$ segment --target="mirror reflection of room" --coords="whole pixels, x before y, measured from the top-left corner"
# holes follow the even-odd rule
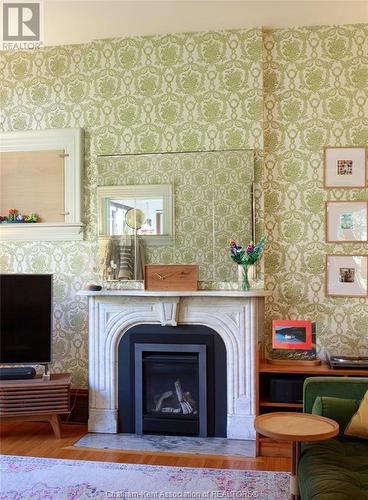
[[[134,200],[124,199],[111,199],[109,202],[109,220],[110,222],[109,235],[133,235],[135,230],[133,226],[136,226],[137,235],[163,235],[163,229],[162,221],[163,213],[163,199],[156,199]]]
[[[138,236],[143,228],[147,225],[149,210],[149,199],[138,204],[146,208],[146,212],[137,207],[137,200],[133,200],[134,202],[122,200],[108,200],[108,218],[110,225],[109,230],[110,236],[105,249],[105,253],[103,261],[103,279],[110,281],[119,280],[142,280],[144,276],[143,272],[145,263],[143,241]],[[114,237],[118,234],[118,238]]]
[[[116,237],[112,236],[105,242],[101,264],[102,270],[101,274],[104,281],[129,280],[144,280],[145,253],[143,241],[136,235],[123,235]]]

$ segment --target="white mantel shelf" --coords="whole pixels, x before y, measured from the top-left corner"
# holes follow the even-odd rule
[[[207,290],[185,291],[158,291],[136,290],[108,290],[94,291],[84,290],[79,292],[78,295],[87,296],[94,296],[98,297],[109,296],[113,296],[160,297],[232,297],[243,298],[262,297],[271,296],[271,291],[260,289],[256,289],[248,291],[232,290]]]

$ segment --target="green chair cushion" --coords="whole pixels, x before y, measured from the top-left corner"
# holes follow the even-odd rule
[[[314,443],[310,443],[304,446],[299,465],[299,485],[302,500],[368,500],[368,443],[362,440],[342,439],[335,438],[330,440]]]
[[[353,416],[359,410],[360,401],[356,400],[324,396],[318,396],[315,400],[312,409],[312,414],[323,416],[331,419],[335,421],[339,424],[339,435],[343,437],[345,429]]]
[[[305,380],[304,385],[304,395],[303,399],[304,405],[304,412],[311,413],[314,402],[317,396],[323,396],[352,399],[357,400],[362,400],[366,391],[368,390],[368,377],[310,377]]]

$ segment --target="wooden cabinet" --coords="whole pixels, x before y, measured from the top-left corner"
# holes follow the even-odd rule
[[[287,362],[280,364],[272,364],[263,359],[259,355],[257,361],[257,415],[268,413],[274,411],[298,411],[303,412],[303,404],[301,399],[296,402],[276,401],[271,387],[272,383],[275,379],[279,380],[296,382],[302,385],[305,379],[312,376],[368,376],[368,369],[331,369],[328,363],[323,362],[319,365],[311,366],[292,364]],[[279,442],[263,436],[256,434],[256,449],[257,455],[266,456],[270,456],[291,457],[291,443]]]
[[[37,377],[33,379],[23,380],[0,380],[0,420],[36,420],[40,421],[44,420],[50,423],[57,438],[61,438],[60,423],[60,415],[70,413],[70,387],[71,379],[70,374],[54,374],[49,381],[43,381],[42,377]]]

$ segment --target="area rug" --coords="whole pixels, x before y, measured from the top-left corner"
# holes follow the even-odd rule
[[[0,456],[0,500],[72,500],[122,498],[233,498],[255,498],[261,500],[285,500],[289,498],[289,486],[290,474],[281,472],[273,472],[173,467],[72,460],[9,456]]]

